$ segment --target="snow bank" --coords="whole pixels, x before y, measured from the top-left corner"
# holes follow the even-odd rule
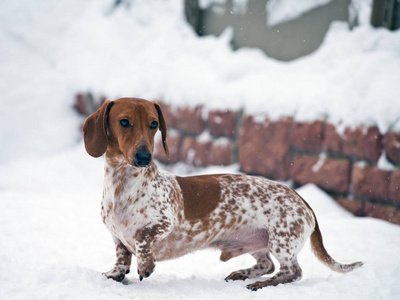
[[[281,23],[289,21],[295,19],[317,7],[322,6],[327,4],[332,0],[317,0],[307,1],[285,0],[271,0],[266,3],[267,19],[267,25],[272,27]]]
[[[0,74],[0,90],[2,97],[0,104],[0,140],[3,146],[0,161],[31,155],[53,153],[75,144],[80,136],[77,127],[79,120],[72,111],[72,98],[77,91],[93,91],[96,95],[104,94],[113,99],[122,96],[136,96],[151,99],[160,99],[177,105],[192,104],[203,104],[211,108],[245,108],[250,113],[268,114],[272,118],[289,115],[301,120],[306,120],[327,117],[331,122],[345,126],[354,126],[358,124],[377,125],[383,133],[395,126],[400,129],[400,85],[400,31],[390,32],[384,29],[373,29],[368,25],[369,1],[356,1],[361,25],[350,31],[346,24],[338,22],[332,25],[321,48],[310,55],[289,63],[279,62],[267,57],[258,49],[242,49],[233,53],[229,47],[230,35],[229,29],[220,37],[197,37],[184,19],[182,1],[128,1],[114,9],[112,0],[90,1],[66,0],[55,1],[44,0],[34,4],[27,0],[19,1],[5,0],[0,3]]]

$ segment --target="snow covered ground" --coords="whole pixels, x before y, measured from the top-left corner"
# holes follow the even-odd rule
[[[289,113],[299,119],[326,117],[333,121],[353,125],[362,123],[375,124],[384,132],[400,125],[400,87],[398,78],[400,67],[400,33],[370,28],[365,21],[366,1],[360,1],[361,26],[350,32],[343,23],[334,23],[325,41],[316,53],[290,63],[281,63],[267,57],[258,50],[248,49],[232,52],[229,48],[229,31],[219,38],[212,37],[198,38],[184,21],[181,1],[130,1],[130,7],[121,6],[113,12],[111,0],[60,0],[56,1],[2,0],[0,4],[0,230],[0,299],[267,299],[400,299],[399,273],[400,227],[380,220],[353,217],[336,205],[332,199],[311,184],[298,190],[316,211],[328,251],[340,262],[364,261],[366,266],[346,275],[334,273],[321,264],[311,253],[307,243],[299,258],[304,274],[303,281],[252,292],[244,288],[248,282],[224,282],[224,278],[232,271],[253,264],[250,256],[238,257],[226,263],[219,262],[218,251],[201,251],[173,261],[157,263],[156,272],[140,283],[134,271],[120,284],[107,279],[100,274],[114,264],[114,245],[100,218],[100,201],[102,193],[103,159],[93,159],[85,153],[79,129],[82,120],[72,110],[72,98],[77,91],[91,91],[98,95],[103,93],[114,99],[120,96],[136,96],[152,99],[161,98],[177,104],[192,102],[212,106],[246,107],[246,111],[267,113],[274,117]],[[179,164],[170,170],[178,174],[214,172],[237,172],[238,167],[197,169]]]
[[[355,218],[343,210],[328,196],[311,184],[297,190],[310,204],[316,212],[327,249],[334,258],[343,263],[361,260],[366,263],[363,267],[345,275],[335,273],[327,268],[313,256],[308,241],[298,259],[304,271],[304,278],[296,283],[265,288],[256,292],[249,291],[244,286],[253,280],[242,282],[225,282],[224,278],[232,271],[253,265],[251,256],[242,256],[225,263],[219,261],[219,252],[212,250],[200,251],[172,261],[158,262],[154,273],[140,283],[133,261],[132,271],[121,284],[105,278],[100,274],[113,266],[115,253],[112,240],[99,215],[102,191],[103,159],[93,159],[86,154],[83,145],[79,145],[59,154],[34,160],[28,159],[2,165],[0,176],[0,299],[231,299],[400,299],[400,276],[398,271],[400,247],[400,227],[380,220],[368,218]],[[203,170],[193,170],[197,173],[235,172],[236,166],[225,168],[210,168]],[[176,173],[191,173],[189,167],[180,165],[170,170]]]

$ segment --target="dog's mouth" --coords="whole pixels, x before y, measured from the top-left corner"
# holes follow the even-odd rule
[[[131,165],[136,168],[147,168],[151,166],[151,163],[145,164],[138,164],[137,162],[133,162]]]

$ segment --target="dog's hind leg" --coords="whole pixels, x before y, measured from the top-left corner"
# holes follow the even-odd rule
[[[255,291],[261,288],[268,286],[275,286],[282,283],[287,283],[297,281],[301,279],[302,275],[302,271],[297,261],[296,257],[289,261],[285,261],[283,262],[278,260],[280,263],[280,269],[277,274],[270,278],[264,281],[258,281],[252,284],[247,285],[247,288]]]
[[[251,254],[256,260],[256,264],[250,268],[246,269],[239,270],[231,273],[230,275],[225,278],[225,280],[243,280],[251,278],[256,278],[267,274],[271,274],[275,271],[275,267],[271,259],[270,254],[268,248]]]
[[[232,258],[244,254],[249,253],[256,259],[256,263],[253,267],[233,272],[224,279],[226,280],[244,280],[248,278],[253,278],[261,276],[265,274],[270,274],[274,272],[274,266],[269,253],[268,247],[269,235],[267,230],[262,228],[255,228],[251,229],[247,228],[233,232],[222,238],[213,242],[211,246],[221,249],[220,261],[227,261]]]

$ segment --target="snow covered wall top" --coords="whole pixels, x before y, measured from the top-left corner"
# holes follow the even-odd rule
[[[97,94],[104,94],[113,99],[122,96],[135,96],[150,99],[161,99],[165,102],[178,105],[186,104],[193,105],[202,104],[210,108],[244,108],[248,113],[268,115],[272,120],[289,115],[300,121],[326,118],[332,123],[352,126],[360,124],[377,125],[382,133],[400,128],[400,31],[391,32],[384,29],[374,29],[369,25],[370,1],[358,1],[360,26],[350,31],[346,24],[339,22],[332,24],[323,44],[315,53],[289,63],[275,61],[256,49],[244,49],[234,52],[229,47],[230,34],[228,29],[221,37],[197,37],[186,21],[183,12],[183,1],[126,1],[115,9],[113,0],[90,1],[66,0],[55,1],[45,0],[38,2],[5,0],[0,3],[0,90],[2,97],[0,104],[0,142],[8,146],[2,149],[0,161],[31,155],[51,153],[74,145],[80,137],[76,127],[80,121],[71,108],[74,93],[78,91],[91,91]]]

